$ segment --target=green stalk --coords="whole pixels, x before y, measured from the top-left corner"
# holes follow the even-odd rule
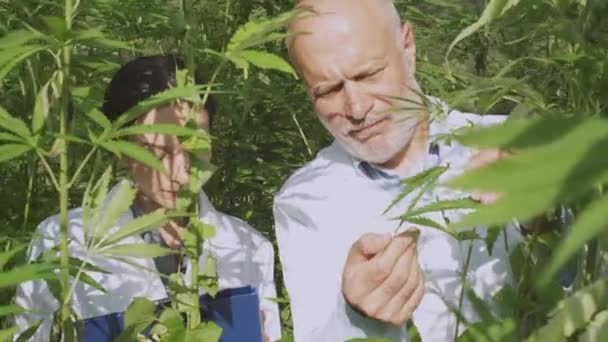
[[[182,47],[186,60],[186,65],[189,77],[193,82],[195,79],[196,68],[192,43],[192,38],[195,33],[196,25],[193,11],[192,0],[182,0],[181,7],[187,24],[187,28]],[[199,262],[202,249],[202,243],[197,234],[197,255],[190,258],[191,272],[191,302],[194,306],[190,309],[188,323],[188,328],[193,329],[201,324],[201,318],[199,300],[199,289],[198,285],[199,271]],[[193,194],[195,206],[195,215],[194,219],[199,220],[199,215],[198,194]],[[191,117],[197,110],[191,110]],[[195,156],[190,155],[190,159]]]
[[[62,290],[62,297],[60,311],[60,319],[64,340],[68,342],[74,341],[74,332],[70,321],[71,317],[71,305],[69,275],[68,223],[68,194],[69,190],[68,179],[68,142],[65,138],[67,129],[67,119],[69,108],[70,72],[71,54],[71,46],[67,44],[62,49],[62,69],[63,79],[61,99],[60,124],[60,135],[62,143],[60,155],[59,193],[60,209],[61,260],[62,274],[61,278]],[[74,9],[72,0],[65,0],[65,18],[67,31],[70,31],[72,26],[72,17]]]
[[[97,146],[96,146],[92,148],[92,149],[81,163],[72,177],[72,178],[67,186],[71,188],[77,180],[84,168],[88,163],[90,159],[94,154],[97,150]]]
[[[302,127],[299,122],[299,121],[296,116],[296,113],[292,110],[290,110],[291,112],[292,119],[297,127],[300,135],[305,145],[308,154],[310,158],[314,157],[314,155],[311,148],[308,140]]]
[[[467,275],[470,265],[471,258],[474,241],[471,241],[468,250],[463,271],[461,278],[461,282],[462,286],[459,298],[459,302],[458,309],[459,315],[455,318],[457,319],[455,331],[454,336],[454,341],[456,341],[458,337],[459,326],[461,322],[460,318],[464,301],[465,290],[465,286],[467,279]]]
[[[192,0],[183,0],[182,5],[182,10],[187,24],[187,28],[184,39],[183,50],[186,60],[186,64],[189,75],[193,80],[194,78],[196,69],[195,63],[194,56],[192,48],[192,38],[195,33],[194,31],[196,27],[195,19],[193,13]]]
[[[197,246],[201,247],[196,249],[198,252],[196,258],[191,258],[190,262],[191,266],[191,288],[192,292],[191,294],[192,298],[191,303],[193,303],[193,307],[190,312],[190,318],[188,322],[188,327],[191,329],[197,328],[196,327],[201,324],[201,319],[199,301],[199,288],[198,284],[199,272],[199,262],[203,244],[197,236]],[[197,214],[195,219],[199,220],[198,209],[199,205],[196,205],[197,210]]]
[[[28,162],[27,169],[27,173],[28,183],[26,193],[26,202],[24,210],[24,216],[23,220],[22,231],[25,232],[28,224],[34,183],[34,179],[36,167],[35,158],[31,158]],[[26,64],[29,75],[31,80],[32,86],[32,91],[34,102],[35,103],[39,89],[38,88],[38,84],[35,72],[34,72],[31,60],[27,60]]]
[[[27,169],[28,184],[26,192],[26,202],[24,210],[24,215],[22,228],[22,232],[26,231],[29,218],[30,209],[33,190],[35,170],[35,159],[31,158],[28,162]]]

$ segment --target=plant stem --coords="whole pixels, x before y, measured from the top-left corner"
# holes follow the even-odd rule
[[[194,80],[196,69],[192,47],[192,38],[195,34],[195,30],[196,26],[195,20],[193,12],[192,0],[182,0],[182,10],[187,24],[187,28],[184,39],[183,48],[183,52],[185,56],[186,60],[186,66],[190,77]]]
[[[200,257],[203,245],[202,239],[195,233],[196,237],[197,254],[190,257],[191,273],[191,303],[193,306],[189,311],[188,328],[193,329],[201,324],[201,318],[199,300],[199,265]],[[191,80],[195,81],[196,68],[192,43],[192,38],[195,34],[197,26],[193,12],[192,0],[182,0],[181,7],[188,26],[186,31],[182,48],[186,59],[186,66]],[[195,204],[195,215],[191,219],[199,220],[199,209],[198,193],[192,195]],[[196,111],[191,110],[192,117]],[[189,158],[195,158],[195,155],[190,155]]]
[[[31,158],[28,162],[27,170],[28,174],[28,184],[26,194],[26,202],[24,210],[24,215],[22,228],[22,232],[26,232],[28,222],[32,196],[33,190],[35,170],[35,159]]]
[[[60,124],[60,135],[62,143],[60,154],[60,164],[59,185],[61,244],[61,259],[62,275],[61,279],[62,287],[62,297],[60,310],[60,318],[64,340],[70,342],[74,341],[74,332],[70,323],[71,315],[71,305],[69,277],[68,221],[68,194],[69,190],[68,181],[68,142],[65,138],[66,134],[69,105],[70,77],[71,46],[67,44],[62,49],[62,69],[63,79],[61,99]],[[72,0],[65,0],[65,12],[66,30],[70,32],[72,25],[72,17],[74,10]]]
[[[72,177],[68,185],[69,189],[70,188],[72,187],[82,171],[87,164],[90,159],[94,154],[97,150],[97,149],[96,145],[87,155],[80,165],[79,166],[77,170]]]
[[[455,331],[454,336],[454,341],[456,341],[458,337],[459,328],[460,324],[460,318],[464,301],[465,289],[467,285],[467,274],[469,269],[472,252],[474,241],[470,241],[469,247],[467,252],[467,256],[465,262],[461,279],[461,292],[460,292],[458,309],[459,315],[455,318],[457,319]]]
[[[59,192],[59,184],[55,175],[49,164],[44,156],[39,149],[36,149],[36,152],[39,158],[46,170],[56,191]]]
[[[203,246],[203,242],[198,237],[198,233],[197,236],[198,255],[190,260],[191,266],[191,292],[192,298],[191,302],[194,306],[191,310],[190,318],[188,323],[188,327],[192,329],[200,325],[201,321],[199,302],[199,289],[198,282],[199,274],[199,267],[200,256]],[[198,215],[195,219],[199,220]],[[197,209],[200,206],[196,205]]]
[[[202,102],[204,104],[207,100],[209,95],[212,90],[212,85],[217,77],[219,73],[227,63],[228,60],[224,58],[220,63],[218,67],[215,71],[208,83],[208,86],[204,95]]]
[[[307,138],[296,116],[295,112],[292,111],[292,118],[297,127],[299,131],[299,133],[305,145],[308,154],[310,158],[314,157],[314,155],[311,148]]]

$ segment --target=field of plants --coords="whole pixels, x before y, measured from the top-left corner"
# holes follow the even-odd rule
[[[85,273],[95,271],[90,264],[68,255],[67,210],[82,205],[93,228],[86,240],[92,252],[111,258],[162,255],[166,250],[116,248],[111,245],[166,220],[171,213],[158,211],[107,237],[108,229],[132,202],[135,190],[123,181],[115,205],[101,208],[110,184],[119,183],[127,174],[114,156],[123,154],[155,168],[163,168],[155,157],[120,139],[144,131],[125,124],[150,108],[184,98],[200,104],[211,93],[219,103],[213,137],[198,129],[148,126],[145,131],[176,134],[190,145],[189,152],[196,153],[213,146],[213,166],[203,163],[192,165],[190,187],[184,191],[183,216],[197,217],[191,201],[202,184],[217,209],[245,220],[275,244],[271,200],[290,174],[332,141],[315,116],[304,87],[288,63],[284,41],[286,24],[301,13],[293,11],[293,0],[0,0],[0,224],[3,232],[0,237],[0,340],[11,339],[16,330],[11,317],[23,311],[13,303],[15,285],[30,279],[46,279],[61,304],[54,320],[53,339],[78,340],[69,303],[74,281],[96,286]],[[449,226],[435,225],[465,243],[478,235],[466,227],[491,226],[487,244],[500,243],[502,227],[516,220],[526,225],[525,242],[512,249],[510,259],[515,282],[498,293],[491,304],[480,300],[465,287],[460,295],[472,301],[480,319],[459,336],[457,341],[608,341],[608,94],[608,0],[396,0],[399,11],[415,27],[418,56],[418,79],[426,94],[438,97],[461,111],[509,115],[506,124],[481,131],[466,131],[445,138],[478,148],[498,148],[510,151],[513,156],[454,180],[451,187],[503,193],[499,202],[481,207],[462,221]],[[178,86],[137,105],[112,124],[100,112],[104,89],[118,67],[136,56],[173,52],[184,57],[188,69],[178,76]],[[193,305],[179,308],[187,317],[186,325],[165,329],[163,317],[152,318],[146,303],[133,303],[131,319],[125,341],[131,340],[146,326],[156,321],[162,341],[217,340],[218,329],[200,321],[196,285],[214,291],[212,264],[207,274],[193,274],[193,288],[184,286],[177,292]],[[62,223],[57,253],[27,264],[24,254],[39,222],[59,212]],[[277,257],[275,275],[285,342],[292,340],[289,298],[281,278],[281,267]],[[198,261],[200,241],[213,237],[209,227],[195,222],[186,242],[186,254]],[[452,210],[457,203],[439,202],[427,211]],[[194,86],[191,75],[205,75],[207,86]],[[427,173],[418,179],[422,190],[434,177]],[[37,327],[33,326],[21,338],[26,341]],[[410,330],[414,342],[417,337],[413,325]]]

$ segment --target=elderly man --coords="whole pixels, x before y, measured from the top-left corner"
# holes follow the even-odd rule
[[[404,189],[401,180],[437,166],[449,167],[440,180],[451,178],[471,166],[472,151],[455,143],[449,145],[434,141],[434,137],[447,134],[470,123],[487,124],[500,121],[496,116],[481,116],[450,111],[439,100],[423,97],[415,77],[416,49],[412,27],[407,23],[403,25],[391,0],[305,0],[298,3],[316,13],[294,21],[288,30],[294,34],[288,43],[291,59],[305,83],[320,120],[336,141],[320,152],[316,158],[292,175],[275,198],[274,210],[278,243],[285,281],[291,300],[296,341],[343,341],[350,338],[379,337],[399,341],[407,340],[406,323],[411,318],[424,341],[448,341],[454,338],[458,324],[450,308],[459,308],[463,278],[483,300],[495,293],[510,276],[505,243],[497,243],[490,255],[484,242],[460,242],[442,231],[422,226],[391,235],[399,225],[393,218],[405,213],[414,196],[408,196],[383,214]],[[468,196],[442,187],[423,194],[418,205]],[[436,222],[456,221],[464,214],[458,210],[425,215]],[[475,319],[470,304],[464,299],[461,312],[468,321]],[[477,231],[482,237],[486,232],[481,226]]]

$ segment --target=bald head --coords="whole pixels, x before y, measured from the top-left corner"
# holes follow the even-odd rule
[[[419,117],[398,108],[411,107],[411,102],[420,100],[417,96],[419,88],[415,79],[415,44],[412,30],[407,23],[402,26],[396,10],[391,0],[301,0],[297,6],[308,8],[312,14],[301,17],[290,24],[289,30],[293,35],[288,43],[291,59],[308,89],[321,122],[345,149],[358,158],[372,163],[388,163],[411,142],[413,132],[419,121]]]
[[[295,56],[294,52],[297,47],[298,41],[310,38],[314,39],[321,35],[342,34],[359,34],[364,31],[385,36],[390,35],[396,38],[401,30],[401,21],[392,0],[299,0],[296,7],[312,12],[312,14],[293,21],[288,27],[289,32],[296,35],[287,40],[287,45],[291,58]]]

